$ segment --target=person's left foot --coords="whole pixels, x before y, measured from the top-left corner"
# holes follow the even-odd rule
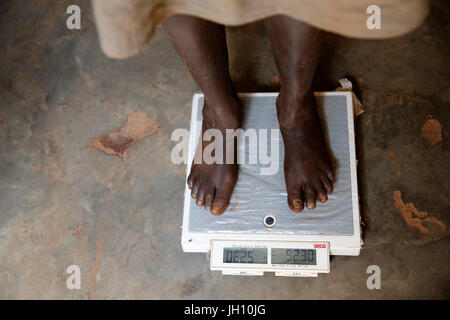
[[[282,90],[277,99],[277,111],[279,123],[283,138],[285,151],[284,162],[284,170],[288,204],[290,209],[297,213],[302,211],[305,206],[309,209],[314,209],[316,206],[316,200],[326,202],[328,198],[326,194],[332,192],[333,188],[334,177],[320,121],[316,107],[315,98],[312,92],[300,98],[296,98]]]

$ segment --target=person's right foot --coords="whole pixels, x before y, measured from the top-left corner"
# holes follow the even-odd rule
[[[238,177],[238,165],[236,161],[231,164],[226,164],[226,156],[225,129],[236,129],[241,127],[242,111],[238,96],[234,94],[230,102],[224,103],[213,102],[206,99],[203,109],[203,120],[201,141],[202,145],[202,153],[212,141],[203,141],[202,136],[207,129],[218,129],[222,132],[224,145],[223,160],[223,164],[214,163],[212,164],[206,164],[202,156],[202,163],[197,164],[193,161],[190,174],[187,180],[188,186],[191,190],[191,196],[195,199],[198,206],[204,206],[206,210],[210,210],[213,215],[220,215],[224,213],[228,205]],[[236,157],[236,147],[234,142],[234,154]],[[200,149],[197,148],[195,159]]]

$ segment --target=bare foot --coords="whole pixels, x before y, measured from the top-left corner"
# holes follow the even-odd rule
[[[288,197],[287,199],[289,207],[292,211],[297,213],[302,211],[305,206],[309,209],[314,209],[316,206],[316,200],[326,202],[328,198],[326,194],[332,192],[333,188],[334,176],[331,166],[331,164],[317,110],[314,95],[310,92],[304,96],[299,98],[280,92],[277,101],[277,112],[285,148],[284,165],[285,180]]]
[[[204,163],[204,158],[201,164],[192,163],[191,171],[187,181],[188,185],[191,190],[191,196],[197,200],[196,203],[199,206],[204,206],[206,210],[210,210],[213,215],[220,215],[224,213],[228,205],[238,177],[238,165],[236,159],[237,154],[236,149],[236,143],[233,144],[234,150],[235,160],[233,164],[226,164],[226,156],[225,129],[236,129],[241,126],[242,110],[237,95],[233,94],[230,102],[222,103],[207,101],[205,98],[205,104],[203,108],[203,119],[202,136],[205,131],[212,128],[221,130],[224,135],[224,140],[223,164],[214,163],[210,164]],[[203,150],[213,141],[201,141]],[[198,148],[196,152],[200,152]]]

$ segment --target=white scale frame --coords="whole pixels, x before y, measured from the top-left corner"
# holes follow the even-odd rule
[[[291,246],[297,248],[313,243],[327,243],[327,250],[330,255],[359,256],[362,244],[360,226],[360,216],[359,211],[355,148],[353,111],[352,96],[351,92],[335,91],[333,92],[316,92],[315,96],[345,96],[347,103],[347,113],[349,145],[351,189],[352,193],[353,221],[353,235],[327,235],[263,234],[216,233],[211,233],[189,232],[189,224],[190,202],[191,201],[190,190],[186,185],[185,192],[182,233],[181,243],[184,252],[209,252],[212,248],[211,256],[214,260],[217,256],[215,249],[214,243],[222,243],[219,241],[233,241],[241,243],[262,241],[266,243],[273,242],[284,244],[280,248],[290,248]],[[191,133],[189,139],[189,149],[188,156],[187,173],[191,172],[190,171],[196,143],[198,139],[201,128],[196,120],[199,107],[199,102],[203,94],[198,93],[193,96],[193,105],[191,117]],[[240,93],[239,97],[276,97],[279,93]],[[229,266],[224,267],[217,264],[211,264],[211,270],[222,270],[225,274],[230,270]],[[262,274],[263,271],[278,271],[270,268],[262,268],[258,274]],[[324,272],[317,269],[316,272]],[[292,277],[296,274],[290,274]],[[284,275],[280,273],[276,275]]]

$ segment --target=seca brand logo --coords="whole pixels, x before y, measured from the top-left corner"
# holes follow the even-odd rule
[[[314,244],[314,248],[326,248],[326,244]]]

